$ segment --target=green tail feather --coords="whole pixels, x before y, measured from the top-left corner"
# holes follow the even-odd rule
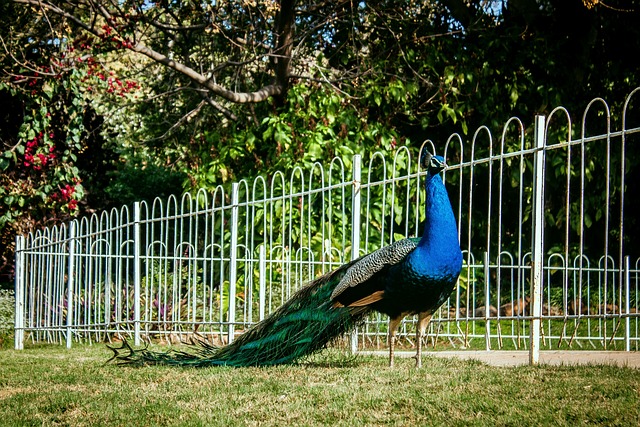
[[[113,358],[117,363],[138,365],[155,364],[186,366],[261,366],[291,363],[324,348],[328,343],[348,332],[363,321],[369,309],[365,307],[332,307],[331,294],[346,269],[347,265],[335,271],[317,279],[299,291],[274,313],[250,329],[227,346],[218,348],[204,342],[197,342],[195,352],[189,353],[180,351],[156,352],[145,349],[134,349],[125,341],[121,347],[110,347],[114,352]]]

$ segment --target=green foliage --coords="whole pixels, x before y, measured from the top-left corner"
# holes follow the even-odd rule
[[[283,171],[285,175],[291,173],[296,166],[308,171],[316,161],[326,165],[333,157],[340,157],[348,163],[354,154],[363,154],[378,151],[393,153],[398,145],[409,143],[390,127],[364,118],[359,110],[374,102],[379,92],[369,94],[368,98],[357,100],[341,96],[325,86],[301,83],[291,87],[288,107],[275,114],[268,114],[257,126],[209,129],[205,130],[197,137],[201,142],[189,154],[196,167],[185,171],[191,176],[190,189],[212,188],[221,183],[242,178],[250,179],[258,175],[269,175],[275,171]]]
[[[0,82],[0,91],[11,106],[22,108],[23,113],[17,134],[8,135],[1,152],[0,197],[0,236],[3,249],[2,256],[5,260],[11,255],[5,249],[12,246],[15,234],[28,232],[34,225],[67,219],[79,212],[85,191],[77,164],[78,156],[86,147],[87,132],[84,125],[85,105],[79,86],[80,72],[72,70],[63,77],[41,77],[35,72],[28,71],[15,77],[16,81]]]
[[[14,321],[13,317],[15,305],[13,291],[2,289],[0,292],[0,330],[7,331],[5,330],[13,329]]]
[[[14,313],[15,305],[14,292],[9,290],[0,289],[0,348],[8,347],[13,336],[14,320]]]
[[[106,197],[110,204],[114,206],[129,205],[137,201],[143,201],[151,202],[157,197],[165,200],[171,195],[179,196],[182,192],[182,187],[186,178],[185,174],[152,164],[144,165],[137,165],[133,162],[123,164],[118,169],[108,172],[107,177],[111,180],[104,190]]]
[[[20,4],[2,5],[5,18],[0,24],[6,49],[0,56],[3,67],[0,95],[9,94],[14,101],[2,123],[0,221],[3,249],[12,246],[13,236],[43,224],[61,221],[79,213],[153,196],[153,188],[163,187],[162,195],[185,189],[213,188],[222,183],[282,172],[288,175],[298,166],[306,170],[316,162],[327,165],[336,155],[349,162],[353,154],[392,153],[407,145],[413,154],[427,137],[439,148],[456,131],[468,138],[479,125],[486,125],[497,135],[508,117],[519,116],[527,125],[535,113],[545,113],[562,104],[577,117],[590,99],[599,95],[611,102],[614,115],[627,92],[639,85],[640,42],[635,12],[574,0],[565,2],[544,1],[532,9],[527,2],[443,2],[370,1],[365,3],[319,2],[313,6],[298,4],[289,79],[284,93],[257,104],[238,104],[220,97],[176,68],[156,63],[135,52],[134,44],[140,42],[207,79],[238,93],[250,93],[273,82],[279,53],[275,52],[279,6],[271,1],[203,4],[188,2],[153,3],[144,7],[128,2],[111,9],[110,19],[68,2],[58,6],[87,24],[84,29],[56,14],[25,8]],[[588,229],[600,229],[607,217],[602,202],[608,196],[597,161],[587,163],[585,211],[584,219],[571,199],[571,233],[578,233],[582,224]],[[563,171],[562,153],[548,162],[557,179],[548,179],[549,224],[562,230],[565,220],[561,212],[563,176],[576,170]],[[628,149],[627,167],[632,177],[637,176],[638,156]],[[604,247],[602,233],[591,233],[584,243],[589,247]],[[614,207],[619,201],[620,182],[613,179],[609,196]],[[374,224],[393,212],[380,209],[370,212]],[[611,171],[621,167],[620,151],[611,152]],[[624,225],[630,237],[639,225],[632,217]],[[396,223],[387,235],[406,234],[402,224]],[[566,129],[552,127],[552,139],[561,138]],[[475,157],[487,155],[488,147],[479,143]],[[516,164],[508,172],[512,182],[519,178]],[[593,158],[607,155],[601,146],[591,152]],[[403,203],[395,203],[393,214],[399,219]],[[480,234],[485,225],[476,221],[473,232]],[[4,249],[4,264],[10,265],[11,253]],[[505,151],[516,150],[517,138]],[[478,182],[487,182],[480,171]],[[627,236],[627,247],[635,245]]]
[[[1,165],[7,175],[22,176],[27,188],[3,187],[0,191],[4,204],[8,209],[0,219],[0,228],[19,215],[25,206],[39,205],[46,209],[59,209],[70,214],[78,211],[78,200],[82,198],[83,189],[78,176],[78,170],[74,164],[77,159],[77,153],[82,149],[81,138],[84,131],[83,112],[84,103],[78,87],[78,72],[74,70],[68,75],[69,79],[61,83],[54,81],[41,83],[34,77],[23,77],[29,81],[32,92],[39,86],[45,97],[36,96],[26,97],[27,107],[23,122],[17,136],[19,144],[11,149],[4,151],[2,155],[5,160]],[[10,90],[15,97],[17,91],[5,84],[0,86],[0,90]],[[10,178],[6,177],[4,182],[11,182]]]
[[[29,20],[29,15],[16,12],[16,21],[3,21],[2,26],[11,37],[2,42],[13,42],[11,50],[0,56],[5,72],[0,78],[0,142],[0,249],[2,281],[9,278],[15,234],[24,234],[39,226],[62,222],[80,214],[137,200],[181,192],[183,176],[169,173],[152,161],[145,179],[141,179],[138,170],[145,167],[144,162],[140,167],[131,165],[127,162],[133,149],[128,144],[113,144],[101,132],[106,129],[117,138],[117,129],[125,120],[118,112],[120,102],[134,100],[141,88],[134,80],[123,78],[105,66],[111,55],[106,40],[92,45],[85,35],[75,34],[66,26],[54,30],[57,20],[44,30],[38,27],[30,28],[41,33],[37,36],[15,31],[15,27],[23,27],[20,20]],[[49,29],[56,34],[55,41],[49,42]],[[156,191],[161,179],[166,192]],[[128,116],[127,123],[134,127],[133,116]],[[132,163],[141,165],[140,159],[134,156]]]

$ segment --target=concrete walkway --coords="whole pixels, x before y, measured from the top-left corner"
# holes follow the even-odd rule
[[[540,352],[539,364],[544,365],[582,365],[586,364],[613,365],[623,367],[628,367],[640,369],[640,352],[604,351],[557,351],[545,350]],[[466,359],[474,359],[493,366],[516,366],[529,364],[529,351],[510,351],[492,350],[490,351],[427,351],[422,354],[426,356]],[[415,352],[402,351],[396,353],[396,357],[413,357]],[[376,351],[374,352],[362,352],[366,354],[389,355],[383,351]]]

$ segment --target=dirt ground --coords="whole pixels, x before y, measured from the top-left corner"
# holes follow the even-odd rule
[[[560,351],[542,350],[540,354],[539,365],[566,365],[601,364],[640,369],[640,352],[606,351]],[[490,351],[427,351],[422,354],[426,356],[467,359],[475,359],[492,366],[516,366],[529,364],[529,351],[508,351],[492,350]],[[402,351],[396,353],[396,357],[413,357],[415,352]],[[370,352],[386,356],[387,353],[382,351]]]

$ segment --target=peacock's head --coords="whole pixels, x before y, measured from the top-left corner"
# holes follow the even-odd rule
[[[445,169],[446,165],[445,161],[443,157],[438,155],[433,155],[426,150],[425,150],[421,160],[422,167],[426,169],[428,173],[428,176],[434,176],[438,174]]]

